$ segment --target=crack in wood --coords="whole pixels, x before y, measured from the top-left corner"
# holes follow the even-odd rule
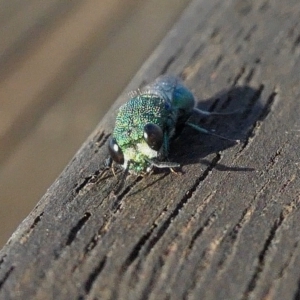
[[[4,284],[11,274],[15,267],[16,266],[11,266],[8,270],[4,275],[2,279],[0,281],[0,290]]]
[[[292,51],[295,52],[296,52],[296,51],[300,44],[300,33],[296,38],[292,45]]]
[[[199,264],[195,262],[195,266],[198,266],[194,269],[193,273],[190,278],[195,280],[190,283],[190,287],[186,289],[183,295],[182,299],[190,299],[190,295],[193,294],[199,294],[194,292],[197,288],[201,287],[201,282],[203,281],[204,277],[204,273],[210,265],[211,262],[216,252],[216,250],[224,238],[226,230],[224,230],[222,234],[217,235],[209,244],[207,248],[203,251],[198,260]]]
[[[221,53],[217,58],[215,64],[214,65],[214,69],[217,69],[224,59],[224,57]]]
[[[294,199],[288,204],[283,207],[282,213],[282,217],[285,219],[294,212],[294,210],[298,209],[300,204],[300,197],[299,197],[295,199]]]
[[[192,62],[194,62],[198,57],[203,50],[204,46],[203,44],[200,44],[199,47],[197,47],[191,55],[191,56],[188,62],[187,66],[184,67],[185,70],[188,66],[191,67]]]
[[[189,220],[185,226],[181,229],[180,235],[182,236],[186,235],[188,230],[193,227],[193,224],[200,222],[199,217],[200,219],[200,213],[203,212],[204,208],[208,205],[215,195],[216,193],[216,191],[214,191],[208,194],[208,195],[197,208],[195,212],[195,213],[192,214]],[[212,224],[213,223],[209,221],[212,216],[215,212],[215,210],[208,218],[204,223],[204,226],[201,226],[198,230],[203,227],[204,227],[207,221],[210,224],[207,224],[205,229],[208,228],[207,226]],[[192,245],[188,247],[188,248],[192,248]],[[173,247],[173,245],[170,246]],[[204,231],[203,229],[202,232]]]
[[[289,256],[288,257],[288,258],[279,271],[275,279],[274,277],[273,283],[268,289],[265,293],[265,295],[270,295],[275,287],[275,284],[283,278],[288,267],[293,263],[293,259],[295,259],[296,255],[296,251],[298,247],[300,241],[296,241],[293,246]],[[298,207],[299,203],[299,199],[294,199],[294,200],[289,203],[290,204],[285,205],[280,214],[280,218],[276,220],[273,226],[273,230],[277,231],[284,221],[286,221],[289,215],[290,216]],[[270,241],[270,245],[271,245],[273,238],[271,240],[270,239],[271,235],[270,234],[267,240],[268,241],[269,239]],[[260,271],[257,275],[257,277],[263,270],[264,265],[260,267],[262,267]],[[249,295],[244,296],[245,299],[249,297],[251,293],[254,289],[253,290],[249,292]],[[295,296],[296,295],[297,295],[294,300],[299,299],[297,292],[296,292]],[[300,296],[300,279],[299,281],[299,288],[298,292]],[[260,259],[265,259],[265,258],[264,254],[263,257],[258,258]],[[276,233],[276,232],[273,232],[273,236],[274,238]],[[255,279],[259,280],[259,278],[258,277]],[[254,288],[255,288],[256,284],[255,283]],[[262,256],[262,251],[261,254]]]
[[[97,135],[99,136],[95,136],[95,144],[97,144],[97,146],[100,144],[103,139],[105,135],[104,131],[102,131]]]
[[[127,258],[121,267],[122,273],[125,273],[131,264],[138,258],[140,253],[144,246],[143,255],[139,258],[144,260],[156,244],[162,237],[176,217],[178,216],[181,210],[193,195],[193,194],[201,182],[205,180],[206,178],[217,164],[221,157],[218,153],[213,159],[210,165],[206,169],[203,173],[196,181],[191,188],[180,201],[175,208],[168,217],[163,223],[160,227],[154,223],[151,228],[139,241],[133,249],[131,253]],[[158,230],[154,233],[154,229],[158,228]],[[152,238],[150,237],[154,234],[154,236]]]
[[[239,80],[243,75],[246,69],[245,65],[244,67],[243,65],[240,70],[236,76],[235,76],[231,85],[233,87],[237,85],[237,83]]]
[[[273,91],[269,96],[267,100],[266,105],[265,104],[264,108],[258,118],[259,121],[263,121],[268,115],[271,111],[273,105],[276,100],[277,98],[278,100],[278,94],[276,86]]]
[[[4,262],[5,258],[7,255],[8,254],[4,254],[0,259],[0,269],[1,267],[1,266]]]
[[[206,220],[202,226],[195,231],[187,248],[188,250],[186,253],[187,257],[188,255],[194,246],[194,245],[196,241],[199,237],[204,232],[208,229],[210,228],[210,227],[213,223],[217,217],[216,211],[213,211],[210,215]]]
[[[275,90],[269,95],[266,104],[263,108],[253,124],[249,129],[247,133],[247,136],[240,150],[239,149],[239,153],[243,152],[244,149],[247,148],[252,137],[255,136],[255,132],[260,128],[261,124],[260,122],[264,120],[271,111],[272,107],[273,103],[274,104],[278,94]],[[260,87],[250,102],[250,103],[243,114],[244,118],[249,115],[250,112],[255,102],[259,99],[264,87],[263,83],[262,85],[261,83]]]
[[[232,229],[227,235],[221,243],[222,248],[223,246],[223,250],[221,253],[221,258],[219,259],[217,276],[224,272],[225,268],[232,259],[235,253],[236,248],[235,247],[239,240],[241,233],[245,226],[249,221],[254,211],[254,207],[250,204],[242,213],[240,218],[233,228]]]
[[[135,245],[133,249],[125,261],[122,265],[121,270],[122,274],[123,272],[124,274],[129,267],[136,259],[139,255],[140,252],[142,248],[146,243],[157,226],[158,225],[152,224],[152,226],[139,240]]]
[[[90,241],[86,246],[84,250],[84,252],[82,256],[79,260],[77,264],[73,266],[73,271],[77,269],[79,265],[83,263],[85,261],[88,254],[90,252],[95,248],[100,240],[101,235],[102,237],[108,230],[110,224],[111,226],[112,218],[106,218],[106,219],[101,226],[96,234],[92,237]],[[121,194],[117,196],[117,201],[116,199],[114,200],[118,202],[114,202],[110,207],[108,211],[110,216],[114,215],[120,211],[121,203],[120,203],[123,199],[139,181],[140,181],[144,178],[142,176],[138,176]],[[82,218],[75,227],[81,224],[80,221],[84,218]],[[84,225],[83,223],[81,227]]]
[[[186,289],[183,294],[182,299],[187,300],[185,299],[190,299],[190,295],[193,293],[197,286],[197,284],[199,281],[198,273],[202,273],[206,268],[206,263],[208,260],[208,253],[209,253],[208,249],[206,249],[199,255],[199,259],[200,265],[199,263],[198,268],[196,268],[192,271],[191,272],[190,277],[191,281],[189,283],[190,286],[187,288]]]
[[[281,157],[283,147],[279,147],[281,148],[278,148],[274,155],[271,156],[266,166],[267,173],[270,169],[270,168],[274,168],[274,167],[277,163],[279,159],[280,155]]]
[[[78,222],[71,230],[69,234],[66,242],[66,246],[69,246],[75,239],[78,233],[86,223],[89,219],[91,217],[91,213],[87,212],[84,215]]]
[[[149,299],[150,295],[151,295],[151,291],[153,291],[153,287],[154,287],[156,282],[155,280],[158,276],[164,263],[163,259],[160,256],[158,259],[158,262],[155,264],[153,269],[150,275],[151,276],[147,278],[148,282],[144,288],[139,298],[140,300],[144,300]]]
[[[244,300],[249,299],[250,294],[253,292],[256,287],[257,283],[262,272],[265,266],[268,251],[272,245],[278,230],[282,224],[286,217],[285,215],[284,217],[283,211],[282,211],[278,218],[274,221],[273,225],[270,230],[267,239],[266,239],[262,249],[259,253],[258,258],[258,262],[254,272],[249,282],[246,290],[245,291],[242,299]]]
[[[233,99],[232,95],[231,94],[232,90],[231,92],[230,90],[226,96],[226,98],[223,102],[220,107],[220,111],[224,110],[229,106]]]
[[[182,266],[186,260],[185,260],[191,251],[198,237],[204,232],[208,229],[210,228],[217,216],[216,212],[215,211],[210,214],[210,215],[204,223],[204,225],[199,228],[192,236],[192,240],[181,258],[181,262],[178,262],[178,267],[182,267]],[[177,236],[175,239],[174,237],[172,244],[167,247],[169,248],[164,251],[164,255],[159,257],[160,274],[162,274],[163,270],[162,269],[163,266],[168,264],[168,258],[170,258],[170,253],[174,253],[175,249],[177,248],[176,244],[176,240],[178,240]],[[185,227],[189,227],[191,220],[193,220],[197,222],[195,219],[195,215],[200,213],[203,209],[203,205],[201,205],[197,210],[191,217],[191,219]],[[141,267],[141,263],[145,260],[141,259],[137,264],[137,266],[135,266],[134,274],[137,274]],[[205,201],[207,205],[208,204],[212,198],[215,193],[214,192],[209,194]],[[187,231],[183,228],[181,231],[180,235],[185,235]],[[155,268],[154,272],[157,273],[158,269],[157,268],[157,264],[155,264]],[[137,280],[137,278],[131,280],[133,285]],[[156,274],[155,277],[152,272],[151,275],[154,278],[156,278]],[[139,299],[143,299],[145,298],[141,298]]]
[[[257,29],[257,25],[255,25],[257,24],[253,25],[244,38],[245,43],[246,42],[250,42],[252,36]]]
[[[107,226],[109,222],[109,220],[105,220],[107,221],[103,222],[102,226],[98,229],[97,234],[94,235],[84,249],[84,253],[82,261],[83,261],[87,254],[93,250],[96,246],[98,242],[100,237],[104,235],[107,231],[108,227]]]
[[[266,13],[266,11],[270,8],[269,1],[264,1],[266,2],[263,2],[259,8],[259,11],[263,12],[261,13]]]
[[[265,87],[262,83],[259,87],[249,101],[244,111],[241,116],[242,119],[246,119],[250,114],[252,112],[253,108],[257,102],[260,98],[263,91]],[[251,130],[250,128],[249,132]]]
[[[121,207],[122,200],[124,199],[126,195],[128,195],[133,188],[145,177],[141,176],[137,176],[134,181],[130,184],[126,186],[126,187],[121,193],[116,195],[112,194],[110,197],[111,202],[110,209],[111,213],[115,214],[120,211]]]
[[[281,194],[286,191],[286,190],[288,187],[296,178],[297,177],[296,174],[294,174],[290,177],[292,178],[287,179],[282,185],[279,191],[280,195]]]
[[[293,24],[293,25],[287,32],[286,38],[289,42],[289,40],[293,40],[292,44],[291,45],[291,51],[295,53],[300,44],[300,40],[299,27],[299,23],[298,21],[294,23]]]
[[[237,45],[234,51],[234,52],[237,56],[241,51],[242,49],[242,45]]]
[[[72,268],[72,273],[82,264],[84,263],[87,258],[89,254],[97,245],[100,240],[100,236],[101,237],[106,233],[108,229],[108,225],[111,221],[111,219],[106,219],[98,230],[96,234],[94,235],[93,236],[84,248],[82,255],[79,257],[76,263]]]
[[[33,231],[37,225],[42,219],[42,217],[44,214],[44,212],[43,212],[37,216],[34,220],[30,227],[29,228],[23,235],[20,239],[20,243],[23,244],[27,241]]]
[[[297,255],[296,250],[297,250],[299,245],[299,241],[296,241],[294,244],[292,250],[294,251],[291,251],[289,256],[285,263],[283,265],[281,269],[279,270],[277,278],[274,279],[274,281],[280,281],[278,280],[283,279],[286,273],[288,268],[293,262]]]
[[[103,166],[103,168],[99,170],[97,170],[92,174],[82,179],[77,183],[75,184],[74,188],[73,197],[71,197],[70,201],[75,199],[77,195],[82,193],[88,186],[96,184],[98,181],[106,179],[102,177],[105,173],[108,170],[106,166]]]
[[[177,264],[178,269],[182,268],[186,262],[186,258],[188,257],[191,252],[192,247],[193,248],[197,238],[208,229],[210,228],[216,218],[216,214],[215,211],[204,221],[204,225],[199,228],[193,235],[190,243],[184,251],[179,260]],[[193,227],[192,223],[196,224],[201,221],[199,221],[199,215],[196,219],[196,215],[198,215],[203,211],[204,207],[208,204],[215,194],[214,191],[207,196],[203,202],[197,209],[195,213],[191,215],[190,219],[186,225],[182,228],[179,234],[182,237],[188,235],[187,231]],[[171,244],[170,243],[165,251],[164,250],[163,256],[160,256],[160,268],[161,266],[160,274],[164,274],[163,265],[168,269],[168,261],[174,259],[173,255],[177,249],[177,243],[180,239],[177,234],[173,240]],[[135,275],[140,267],[141,263],[139,263],[135,269]],[[175,274],[178,274],[178,272],[174,270]],[[168,279],[171,280],[171,278]]]
[[[90,175],[81,180],[81,182],[76,184],[75,190],[75,194],[79,194],[91,181],[91,180],[95,178],[95,176],[99,174],[99,173],[98,169],[93,175]]]
[[[298,287],[296,292],[295,293],[293,300],[299,300],[300,298],[300,278],[298,281]]]
[[[211,112],[215,110],[217,106],[220,101],[220,98],[218,97],[214,99],[214,100],[208,109],[209,112]],[[206,117],[205,119],[207,119]]]
[[[220,34],[220,29],[221,28],[217,27],[216,28],[215,27],[210,35],[210,40],[215,40]]]
[[[192,187],[179,202],[176,207],[158,230],[153,238],[149,243],[146,248],[146,256],[150,251],[150,250],[154,248],[155,245],[160,239],[169,227],[174,220],[179,214],[181,210],[188,201],[190,200],[200,183],[203,182],[217,164],[218,162],[221,158],[220,154],[218,153],[212,160],[211,164],[209,165],[203,173],[196,181]]]
[[[84,285],[85,295],[86,296],[89,294],[97,278],[100,274],[104,268],[107,260],[107,259],[106,255],[98,264],[94,270],[93,271],[89,276]],[[82,296],[79,296],[78,300],[83,299],[85,299],[85,297],[81,295]]]
[[[176,59],[178,54],[181,50],[181,47],[174,55],[170,57],[162,68],[160,72],[161,74],[165,74],[171,65],[175,60]]]
[[[103,223],[96,234],[92,237],[90,241],[86,246],[84,250],[84,252],[82,256],[79,260],[77,264],[73,267],[73,271],[77,269],[79,265],[85,261],[88,254],[90,252],[94,249],[100,240],[100,238],[106,231],[107,233],[108,228],[112,221],[112,218],[107,218]],[[142,176],[138,176],[120,195],[116,196],[115,202],[110,205],[109,212],[110,217],[114,215],[120,211],[121,206],[121,202],[123,199],[139,181],[140,181],[144,178]],[[86,217],[82,218],[74,228],[75,228],[77,232],[76,226],[80,230],[81,228],[84,224],[83,223],[81,227],[80,226],[82,222],[81,221]],[[89,215],[88,218],[90,217]],[[85,222],[87,221],[86,219]]]
[[[111,135],[109,132],[109,134],[105,134],[104,130],[97,138],[95,142],[95,144],[98,148],[98,149],[102,147],[106,142]]]
[[[248,84],[251,82],[251,81],[255,73],[255,68],[251,68],[247,75],[246,74],[245,83]]]

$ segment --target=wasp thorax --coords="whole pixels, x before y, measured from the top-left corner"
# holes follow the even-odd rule
[[[124,162],[124,157],[122,149],[121,149],[117,143],[115,138],[111,138],[109,142],[109,146],[108,147],[111,158],[117,163],[119,164],[123,164]]]
[[[149,123],[144,126],[144,133],[143,135],[146,142],[150,148],[156,151],[159,151],[163,143],[163,132],[160,126],[157,125],[152,123]]]

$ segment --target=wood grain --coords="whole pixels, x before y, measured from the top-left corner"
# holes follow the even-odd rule
[[[198,120],[200,124],[223,135],[244,140],[241,144],[235,145],[196,133],[191,129],[185,128],[180,137],[172,143],[170,160],[182,163],[184,175],[162,172],[144,177],[130,176],[121,192],[115,200],[110,193],[120,178],[120,173],[115,176],[110,172],[102,178],[98,176],[107,154],[107,140],[112,129],[117,107],[126,100],[126,92],[116,102],[61,175],[50,188],[33,211],[23,222],[0,253],[0,299],[300,299],[299,192],[299,150],[300,42],[300,4],[297,0],[281,1],[209,1],[194,0],[128,86],[127,90],[136,89],[163,73],[180,75],[199,99],[199,107],[216,111],[240,110],[238,115]]]

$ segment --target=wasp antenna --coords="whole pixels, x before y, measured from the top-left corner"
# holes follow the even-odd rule
[[[233,142],[239,144],[241,141],[237,139],[231,139],[214,133],[199,126],[195,124],[188,122],[185,124],[200,132],[206,134],[217,137],[221,139]]]

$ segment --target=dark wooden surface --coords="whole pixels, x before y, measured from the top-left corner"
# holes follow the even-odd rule
[[[280,1],[215,1],[193,1],[177,23],[128,86],[128,90],[137,88],[163,73],[180,75],[199,99],[199,107],[219,111],[228,111],[239,109],[240,113],[234,116],[201,120],[202,126],[233,138],[244,139],[239,146],[196,133],[191,129],[184,129],[180,138],[172,144],[171,160],[183,164],[184,175],[162,172],[146,177],[131,176],[116,201],[109,195],[121,176],[110,174],[98,181],[97,176],[107,154],[106,142],[112,129],[117,108],[126,97],[119,98],[109,112],[63,172],[50,188],[32,212],[22,223],[0,253],[0,299],[300,299],[300,210],[299,164],[300,110],[300,4],[298,0]]]

